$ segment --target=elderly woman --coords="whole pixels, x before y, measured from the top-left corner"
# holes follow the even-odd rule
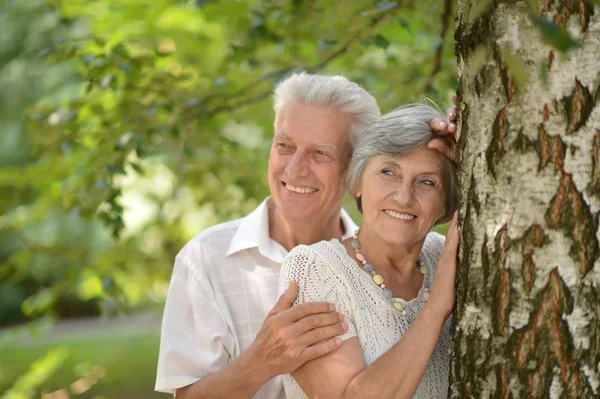
[[[280,277],[280,292],[293,280],[301,287],[296,304],[323,300],[333,303],[348,325],[347,333],[335,339],[344,341],[339,349],[325,356],[308,362],[284,380],[287,398],[341,398],[390,397],[443,398],[447,396],[450,351],[449,318],[455,299],[454,282],[459,234],[457,228],[454,164],[437,151],[426,146],[433,136],[429,122],[440,113],[428,105],[412,105],[397,109],[381,117],[358,138],[347,175],[347,186],[363,215],[363,224],[353,237],[342,242],[335,239],[308,246],[299,246],[290,252],[283,264]],[[430,231],[432,227],[453,219],[446,238]]]

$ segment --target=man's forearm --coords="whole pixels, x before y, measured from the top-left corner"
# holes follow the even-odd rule
[[[269,381],[273,376],[267,374],[261,366],[252,360],[252,356],[248,353],[243,353],[242,355],[230,363],[224,368],[217,372],[209,374],[193,384],[183,388],[178,389],[176,395],[177,399],[223,399],[238,398],[242,399],[246,398],[251,399],[261,387]]]

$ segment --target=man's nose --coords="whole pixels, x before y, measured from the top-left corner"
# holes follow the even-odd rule
[[[287,176],[292,180],[297,178],[304,177],[308,176],[309,172],[308,162],[307,155],[297,151],[290,159],[287,165],[286,170]]]

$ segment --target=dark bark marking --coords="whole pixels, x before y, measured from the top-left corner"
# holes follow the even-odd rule
[[[570,255],[581,263],[581,271],[584,275],[590,270],[600,253],[600,244],[596,236],[598,225],[598,215],[593,215],[589,207],[573,182],[571,174],[566,173],[563,168],[564,152],[564,145],[560,137],[555,137],[555,144],[553,157],[556,169],[562,173],[557,193],[552,200],[549,211],[546,215],[549,227],[562,230],[566,236],[573,240],[570,250]]]
[[[577,131],[580,127],[584,126],[593,110],[595,103],[593,96],[587,87],[583,86],[579,80],[575,79],[575,87],[571,95],[561,100],[565,109],[568,121],[568,123],[565,134],[570,135]]]
[[[529,151],[535,151],[535,144],[526,136],[523,133],[524,128],[522,126],[514,142],[513,147],[516,151],[523,153],[525,153]]]
[[[538,137],[539,137],[538,141],[540,150],[539,159],[540,157],[540,163],[538,169],[540,171],[545,168],[550,159],[550,148],[549,137],[547,133],[543,124],[540,124],[538,132]]]
[[[543,121],[546,122],[549,120],[549,112],[548,105],[546,104],[544,104],[543,117]]]
[[[492,308],[498,309],[498,318],[496,321],[495,330],[501,336],[504,332],[506,319],[510,302],[510,274],[506,267],[506,261],[508,249],[510,245],[507,233],[507,225],[505,224],[496,234],[494,238],[494,252],[491,259],[496,259],[493,272],[497,276],[493,280],[497,281],[493,288],[496,292],[496,305],[492,304]]]
[[[503,146],[503,141],[507,135],[509,128],[507,120],[507,110],[504,106],[497,115],[492,127],[492,140],[486,152],[486,159],[488,166],[488,168],[494,177],[496,176],[495,167],[499,160],[505,153]]]
[[[592,174],[591,187],[590,191],[593,196],[600,196],[600,130],[598,130],[595,135],[593,144],[592,161]]]
[[[553,62],[555,56],[553,51],[550,51],[548,55],[548,70],[549,72],[552,66]]]
[[[550,10],[550,0],[543,0],[542,3],[543,3],[544,11],[549,12]]]
[[[530,293],[535,281],[535,266],[533,256],[535,249],[541,247],[543,243],[543,236],[541,226],[537,224],[535,224],[525,233],[522,247],[523,263],[523,277],[525,284],[525,289],[527,293]]]

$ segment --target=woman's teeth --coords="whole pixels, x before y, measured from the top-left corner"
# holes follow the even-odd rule
[[[415,218],[415,216],[413,215],[408,214],[404,214],[389,210],[384,210],[385,213],[397,219],[406,220],[411,220]]]

